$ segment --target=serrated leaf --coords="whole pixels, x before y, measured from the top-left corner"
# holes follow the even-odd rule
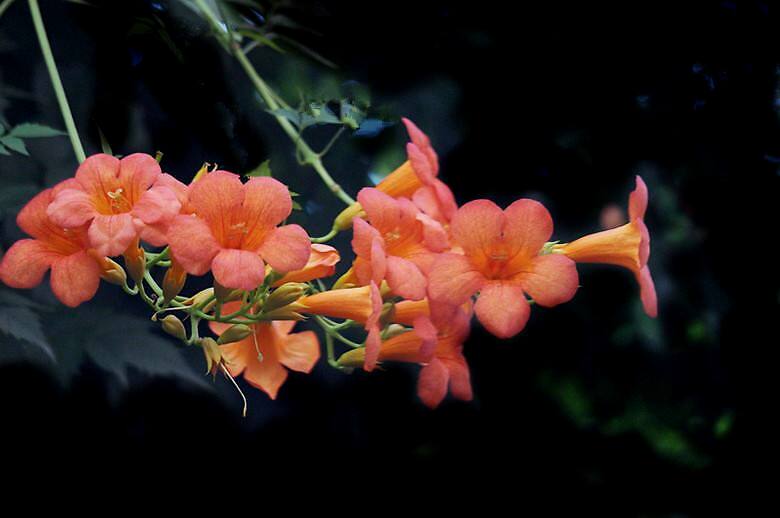
[[[64,132],[48,126],[34,123],[22,123],[10,130],[9,135],[20,138],[40,138],[66,135],[66,133]]]
[[[308,111],[316,124],[341,124],[341,120],[335,115],[329,107],[322,103],[310,103]]]
[[[26,156],[29,156],[29,153],[26,148],[24,141],[20,138],[15,137],[9,134],[9,135],[0,138],[0,142],[6,147],[10,149]]]
[[[25,341],[40,348],[50,357],[54,357],[45,335],[43,329],[39,316],[28,307],[14,306],[5,306],[0,306],[0,329],[3,333]]]
[[[9,155],[11,154],[1,143],[0,145],[0,154],[5,155]]]
[[[272,177],[272,172],[270,166],[270,159],[267,159],[255,168],[249,172],[244,175],[247,177]]]

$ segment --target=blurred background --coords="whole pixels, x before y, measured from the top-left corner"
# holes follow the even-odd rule
[[[520,196],[545,202],[556,222],[555,239],[566,241],[599,229],[605,214],[625,209],[635,174],[642,174],[651,192],[647,221],[652,237],[651,265],[658,293],[660,316],[654,321],[643,315],[632,275],[612,267],[581,266],[581,287],[573,302],[553,309],[534,308],[528,327],[514,340],[498,341],[475,324],[466,348],[476,399],[469,404],[449,399],[433,412],[417,401],[415,366],[389,365],[381,372],[346,375],[321,362],[310,376],[292,374],[275,402],[247,386],[249,416],[240,418],[240,400],[225,380],[206,377],[200,351],[180,348],[150,323],[144,305],[105,285],[94,300],[74,311],[57,304],[46,284],[27,293],[0,286],[0,438],[19,451],[64,466],[88,460],[109,473],[131,473],[158,464],[157,477],[187,466],[263,466],[256,478],[287,469],[300,485],[318,472],[337,467],[353,469],[349,481],[360,481],[364,470],[402,468],[409,478],[463,485],[491,482],[492,491],[544,488],[615,505],[615,494],[627,499],[620,514],[697,514],[726,500],[743,457],[739,446],[747,431],[743,405],[751,392],[737,381],[755,373],[745,360],[769,342],[747,338],[746,323],[760,307],[777,312],[776,276],[747,261],[767,251],[753,239],[759,223],[772,210],[780,164],[778,10],[762,2],[638,2],[618,8],[548,1],[508,7],[505,2],[451,3],[398,0],[389,4],[349,1],[218,2],[223,17],[253,28],[260,44],[250,55],[257,68],[291,103],[347,100],[365,117],[356,131],[346,131],[325,158],[326,167],[350,194],[376,181],[403,161],[406,136],[398,117],[407,115],[429,134],[441,157],[442,175],[461,203],[484,196],[504,206]],[[293,217],[314,235],[325,234],[340,207],[311,170],[296,164],[293,147],[259,100],[242,70],[218,43],[191,3],[179,1],[40,1],[58,66],[88,155],[108,144],[115,154],[163,151],[163,169],[187,182],[205,160],[244,174],[268,159],[274,175],[296,191],[302,208]],[[28,121],[64,129],[25,1],[16,0],[0,16],[0,122],[6,131]],[[4,250],[22,236],[14,221],[19,208],[38,191],[74,173],[76,164],[67,136],[26,138],[24,152],[8,148],[0,157],[0,244]],[[339,127],[322,123],[305,131],[315,148],[324,146]],[[348,250],[350,236],[341,236],[337,246]],[[207,285],[192,279],[188,291]]]

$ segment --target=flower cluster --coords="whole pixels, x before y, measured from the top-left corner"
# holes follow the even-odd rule
[[[579,286],[577,263],[608,263],[629,269],[638,281],[643,307],[650,317],[657,316],[656,296],[648,264],[650,237],[644,220],[649,191],[639,176],[629,199],[629,223],[565,243],[551,240],[554,229],[550,213],[540,202],[521,198],[504,209],[487,200],[473,200],[459,207],[449,187],[438,178],[439,160],[427,136],[411,121],[403,119],[410,137],[406,161],[377,185],[360,190],[356,201],[335,218],[333,234],[351,229],[354,262],[328,288],[323,279],[334,276],[341,256],[338,250],[310,237],[301,226],[285,223],[294,206],[287,186],[270,177],[243,178],[229,171],[201,169],[188,186],[162,171],[155,157],[138,153],[119,159],[101,153],[85,159],[73,177],[37,195],[18,213],[18,226],[31,237],[14,243],[0,262],[0,280],[14,288],[30,288],[40,284],[49,268],[52,291],[67,306],[74,307],[94,297],[101,279],[120,286],[129,294],[143,298],[165,331],[204,352],[208,372],[240,377],[275,399],[290,370],[309,373],[320,358],[320,343],[314,331],[293,331],[297,321],[310,319],[322,329],[328,364],[343,370],[362,368],[369,372],[384,361],[419,364],[418,395],[426,406],[436,407],[449,392],[457,399],[470,400],[473,394],[464,348],[473,317],[498,338],[510,338],[523,331],[534,305],[552,307],[572,300]],[[182,295],[187,276],[213,275],[213,286],[191,296]],[[216,338],[200,335],[204,320]],[[188,332],[177,313],[190,319]],[[347,350],[338,356],[335,344]],[[121,255],[124,266],[113,260]]]

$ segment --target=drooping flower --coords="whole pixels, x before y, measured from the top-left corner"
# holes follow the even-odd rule
[[[102,256],[115,256],[123,253],[139,236],[157,246],[162,245],[159,227],[164,227],[179,212],[181,205],[175,192],[163,184],[156,184],[162,175],[159,164],[154,158],[146,154],[136,153],[120,159],[104,154],[91,155],[79,167],[75,176],[75,182],[57,192],[47,210],[47,214],[56,225],[70,229],[88,225],[88,236],[90,244]]]
[[[358,198],[371,224],[360,218],[355,218],[353,226],[354,235],[352,245],[357,257],[354,264],[354,274],[358,284],[365,285],[372,281],[378,285],[385,279],[394,294],[408,299],[419,300],[425,297],[427,281],[424,274],[428,271],[435,258],[436,253],[444,250],[447,243],[446,233],[439,223],[426,224],[419,220],[419,211],[407,198],[394,199],[374,188],[365,188],[360,191]]]
[[[378,362],[391,361],[417,363],[423,365],[418,380],[418,395],[425,405],[431,408],[438,406],[447,394],[448,388],[455,398],[469,402],[473,397],[468,366],[462,352],[463,344],[469,333],[470,310],[468,305],[461,307],[444,304],[435,304],[432,309],[430,327],[416,326],[414,330],[402,333],[382,342],[378,356]],[[364,363],[367,352],[363,349],[353,349],[340,357],[338,361],[340,365],[354,367]],[[414,310],[424,312],[423,304],[415,302]],[[416,320],[424,313],[418,313]]]
[[[439,167],[438,157],[430,142],[429,137],[424,133],[409,119],[402,118],[411,140],[406,147],[408,160],[377,184],[376,189],[394,198],[406,197],[412,200],[426,215],[442,224],[448,224],[458,207],[449,186],[437,178]],[[361,214],[364,207],[360,201],[344,210],[336,219],[336,228],[347,229],[355,217]]]
[[[76,180],[70,179],[38,194],[21,210],[17,217],[17,225],[32,238],[19,240],[7,251],[0,264],[0,279],[9,287],[30,289],[41,283],[46,272],[51,269],[50,283],[53,293],[66,306],[75,307],[92,298],[97,291],[102,273],[111,271],[116,267],[90,249],[87,226],[65,229],[51,221],[47,214],[47,208],[59,192],[77,187]]]
[[[577,262],[613,264],[629,269],[634,275],[640,287],[640,297],[646,314],[653,318],[657,316],[657,297],[651,273],[647,263],[650,253],[650,239],[649,232],[644,222],[644,218],[648,202],[648,189],[641,177],[637,175],[635,190],[630,194],[628,206],[629,222],[618,227],[587,235],[567,244],[555,245],[553,251],[564,255]]]
[[[173,221],[168,232],[168,238],[173,256],[189,274],[202,275],[211,270],[217,282],[225,288],[248,290],[255,288],[264,281],[266,263],[279,272],[284,273],[304,268],[309,258],[311,249],[309,238],[305,230],[297,225],[277,226],[288,217],[292,210],[292,202],[287,186],[269,177],[252,178],[244,185],[238,175],[225,171],[215,171],[191,185],[188,192],[189,206],[194,214],[177,216]]]
[[[317,336],[313,331],[291,332],[296,323],[292,321],[275,321],[253,324],[251,334],[242,340],[220,346],[221,356],[233,378],[242,375],[246,381],[255,387],[267,393],[271,399],[276,399],[279,389],[288,377],[288,369],[299,372],[309,373],[320,357],[320,350]],[[210,321],[209,327],[215,334],[220,335],[229,329],[232,325]],[[240,308],[241,302],[232,302],[224,305],[224,312],[233,312]]]
[[[340,256],[338,252],[334,247],[327,245],[315,243],[311,245],[311,253],[308,261],[305,266],[301,269],[293,271],[287,273],[273,284],[273,287],[277,287],[287,283],[294,282],[301,283],[332,276],[335,272],[335,266],[340,260]]]
[[[363,323],[365,329],[368,333],[366,344],[365,370],[370,371],[375,367],[381,341],[380,332],[380,318],[382,313],[383,303],[381,295],[377,286],[373,281],[366,286],[355,288],[330,290],[314,294],[300,299],[289,307],[300,313],[319,315],[352,320]]]
[[[504,339],[513,336],[523,329],[530,315],[530,306],[524,294],[529,294],[538,305],[549,307],[568,301],[573,297],[579,284],[575,262],[560,254],[542,254],[543,248],[553,231],[552,217],[540,202],[528,199],[519,199],[503,210],[489,200],[476,200],[463,205],[453,217],[450,229],[454,244],[463,249],[463,254],[448,253],[440,255],[432,267],[429,277],[429,296],[434,301],[442,301],[457,305],[462,304],[479,291],[479,297],[475,306],[476,316],[491,333]]]

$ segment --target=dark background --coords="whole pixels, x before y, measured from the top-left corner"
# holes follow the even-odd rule
[[[466,346],[476,396],[472,404],[448,400],[432,412],[415,399],[416,368],[390,365],[384,372],[346,376],[321,363],[311,376],[291,375],[276,402],[252,392],[249,418],[241,420],[237,398],[222,379],[214,385],[182,367],[202,369],[198,352],[188,351],[162,369],[155,358],[133,358],[139,328],[162,348],[176,348],[145,324],[141,301],[125,301],[115,288],[103,287],[97,299],[65,317],[44,286],[31,294],[60,366],[0,333],[1,442],[36,457],[38,465],[64,472],[85,460],[107,475],[134,473],[172,479],[184,468],[238,478],[245,468],[259,485],[280,474],[302,489],[322,484],[321,474],[347,469],[339,490],[387,499],[430,492],[434,481],[451,493],[478,496],[483,485],[491,494],[511,498],[541,489],[557,495],[546,504],[588,503],[623,514],[698,514],[730,501],[746,454],[739,446],[749,433],[746,413],[759,382],[756,355],[771,342],[749,338],[750,321],[762,308],[777,313],[776,278],[758,227],[772,220],[780,155],[778,115],[778,10],[762,2],[637,2],[621,7],[545,2],[509,7],[504,3],[397,2],[295,2],[281,10],[302,26],[287,33],[337,65],[336,71],[292,50],[283,56],[263,47],[251,54],[258,69],[293,101],[300,91],[328,96],[355,80],[372,91],[372,115],[394,122],[406,114],[429,133],[442,159],[442,175],[461,203],[484,196],[504,205],[523,195],[543,200],[556,219],[555,239],[568,240],[597,229],[600,211],[612,202],[625,209],[634,174],[642,174],[650,189],[651,266],[659,296],[660,317],[653,322],[642,314],[632,276],[618,269],[582,266],[581,288],[573,302],[552,310],[534,308],[529,326],[512,341],[497,341],[476,325]],[[100,151],[99,128],[116,153],[164,151],[163,168],[186,181],[204,160],[244,173],[270,157],[274,174],[300,193],[305,212],[297,215],[314,236],[325,232],[339,208],[310,171],[295,164],[289,142],[254,97],[248,79],[216,43],[202,20],[177,2],[93,2],[94,6],[43,0],[44,18],[88,154]],[[32,121],[62,126],[24,2],[17,1],[0,20],[0,109],[7,124]],[[30,142],[30,156],[0,157],[0,180],[3,184],[3,248],[21,236],[12,221],[24,199],[8,195],[21,184],[27,196],[73,173],[76,165],[65,137]],[[352,193],[402,160],[403,129],[396,123],[373,137],[344,137],[325,160],[332,174]],[[118,365],[95,352],[98,342],[109,349],[118,339],[127,358]],[[84,346],[91,321],[110,330]],[[381,484],[367,473],[396,471],[394,482]],[[332,127],[309,131],[312,141],[325,143]]]

